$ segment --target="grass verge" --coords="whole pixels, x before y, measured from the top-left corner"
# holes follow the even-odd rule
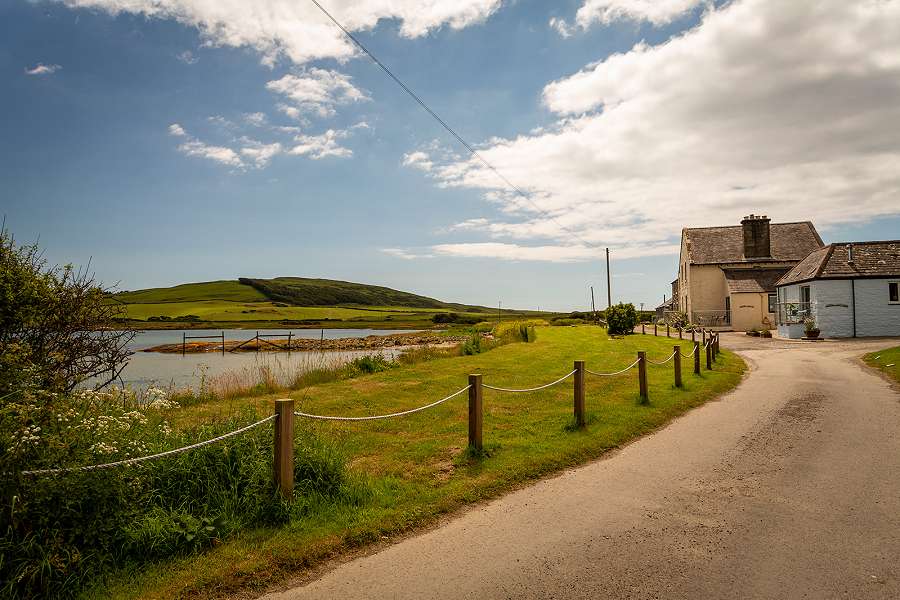
[[[895,382],[900,383],[900,346],[870,353],[863,357],[864,362],[871,367],[892,378]]]
[[[657,428],[681,414],[735,387],[746,366],[736,355],[723,350],[714,370],[692,375],[690,360],[684,360],[684,389],[674,388],[671,362],[663,367],[648,367],[650,404],[639,405],[636,369],[613,378],[586,378],[588,426],[580,430],[572,429],[572,380],[532,394],[503,394],[485,389],[484,454],[476,457],[466,452],[467,408],[464,396],[430,410],[401,419],[356,423],[314,422],[315,433],[336,443],[350,460],[350,471],[368,480],[369,497],[357,507],[322,502],[282,527],[264,527],[243,531],[215,548],[197,555],[117,573],[104,587],[89,592],[87,597],[154,598],[192,597],[219,598],[240,590],[258,591],[343,552],[432,524],[441,516],[467,504],[497,496],[534,479],[595,458]],[[422,405],[466,386],[467,373],[482,373],[486,383],[504,387],[530,387],[550,381],[572,370],[573,359],[583,359],[591,371],[615,371],[633,362],[638,350],[647,350],[649,359],[660,360],[671,354],[674,340],[637,335],[611,340],[597,327],[540,328],[535,343],[506,345],[484,354],[441,358],[350,380],[318,384],[289,394],[304,412],[361,416],[402,410]],[[213,403],[186,408],[177,413],[176,426],[189,427],[216,417],[222,410]],[[270,411],[274,395],[230,400],[233,410],[251,406]]]

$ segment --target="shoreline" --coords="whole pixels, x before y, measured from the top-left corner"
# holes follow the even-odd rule
[[[431,346],[460,343],[466,340],[466,336],[443,335],[437,333],[418,332],[380,336],[374,335],[363,338],[347,338],[325,339],[291,338],[289,347],[287,337],[275,339],[225,340],[224,351],[231,352],[276,352],[299,351],[335,351],[376,350],[385,348]],[[140,350],[144,352],[171,354],[181,353],[190,354],[218,352],[223,351],[223,343],[215,341],[196,342],[163,344]]]

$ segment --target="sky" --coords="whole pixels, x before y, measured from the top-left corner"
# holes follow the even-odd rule
[[[320,0],[321,4],[479,153],[473,157],[308,0],[6,0],[0,4],[0,212],[19,243],[39,241],[51,263],[89,264],[101,281],[125,290],[240,277],[308,276],[379,284],[447,300],[493,306],[566,310],[589,308],[591,285],[601,308],[607,300],[604,248],[610,248],[612,300],[658,305],[676,275],[681,227],[737,225],[745,214],[766,214],[775,222],[812,220],[826,242],[900,238],[900,0],[559,0]]]

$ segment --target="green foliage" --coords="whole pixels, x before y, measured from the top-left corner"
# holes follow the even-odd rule
[[[480,316],[474,315],[466,315],[458,313],[437,313],[432,316],[432,322],[436,324],[469,324],[471,325],[478,324],[481,320]]]
[[[555,326],[568,326],[584,324],[586,322],[582,319],[568,318],[555,318],[551,320],[551,324]]]
[[[380,372],[396,367],[397,363],[390,361],[380,354],[374,355],[366,355],[355,359],[349,363],[349,369],[353,372],[357,372],[361,374],[368,374]]]
[[[610,307],[605,312],[605,320],[606,318],[609,333],[617,335],[632,333],[633,329],[637,324],[637,313],[633,304],[625,304],[621,303]]]
[[[687,314],[682,311],[674,311],[667,314],[665,318],[667,324],[671,327],[677,329],[683,329],[688,326],[689,322]]]
[[[55,391],[70,390],[85,379],[96,376],[112,381],[124,365],[130,353],[126,347],[134,333],[128,330],[114,331],[109,328],[122,314],[121,306],[106,302],[107,292],[85,270],[77,270],[70,265],[60,267],[48,265],[37,245],[18,246],[5,229],[0,231],[0,357],[0,397],[36,389]]]
[[[113,393],[81,392],[67,396],[54,394],[42,399],[31,397],[5,405],[0,413],[0,471],[12,474],[0,481],[0,496],[3,500],[0,529],[0,596],[13,598],[61,597],[112,567],[192,552],[224,539],[242,528],[284,522],[316,496],[339,504],[357,493],[348,479],[344,458],[335,448],[301,427],[295,435],[295,477],[300,507],[281,501],[273,486],[271,461],[273,429],[268,423],[226,441],[136,465],[54,475],[24,475],[24,470],[104,463],[181,447],[225,433],[262,418],[250,409],[233,418],[180,431],[173,430],[165,420],[172,406],[158,400],[154,405],[170,408],[123,408],[119,395]]]
[[[466,356],[479,354],[483,351],[484,339],[482,335],[478,333],[476,333],[463,343],[460,350],[462,355]]]

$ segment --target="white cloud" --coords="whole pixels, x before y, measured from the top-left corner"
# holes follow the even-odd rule
[[[405,249],[397,248],[383,248],[380,252],[405,260],[412,260],[424,258],[433,258],[433,255],[429,254],[419,254]]]
[[[178,137],[183,137],[187,135],[185,131],[182,126],[176,123],[174,123],[169,126],[168,131],[170,135]]]
[[[268,123],[268,119],[266,114],[261,112],[255,112],[253,113],[246,113],[243,115],[244,119],[247,123],[256,127],[262,127]]]
[[[647,21],[656,26],[664,25],[683,16],[696,7],[702,4],[708,4],[710,0],[585,0],[584,4],[578,10],[576,16],[576,23],[582,28],[587,28],[592,24],[598,22],[608,24],[617,20]]]
[[[25,68],[25,74],[35,76],[49,75],[54,73],[63,68],[57,64],[46,65],[42,63],[37,63],[33,68]]]
[[[192,65],[197,63],[199,59],[195,56],[191,50],[186,50],[176,55],[177,59],[185,64]]]
[[[322,117],[333,116],[336,105],[344,105],[369,100],[366,93],[353,85],[350,76],[332,70],[313,68],[301,71],[298,75],[289,74],[277,80],[270,81],[266,85],[267,89],[284,96],[293,104],[282,111],[291,116],[298,117],[303,113],[311,113]]]
[[[514,194],[476,159],[435,162],[430,173],[441,185],[480,189],[509,216],[482,223],[462,223],[459,228],[495,238],[558,240],[558,251],[469,244],[448,246],[457,256],[503,252],[522,259],[537,255],[576,260],[584,253],[571,247],[572,242],[612,247],[617,256],[678,252],[676,243],[682,226],[735,224],[748,212],[767,214],[777,221],[812,219],[818,227],[900,214],[900,140],[895,131],[900,118],[900,1],[794,0],[736,0],[706,15],[697,27],[656,47],[641,44],[545,87],[544,102],[560,119],[543,131],[489,142],[479,152],[528,194],[541,211]]]
[[[404,154],[402,164],[405,166],[410,166],[426,172],[432,170],[433,163],[427,153],[420,151]]]
[[[352,150],[340,145],[339,140],[348,136],[348,132],[341,130],[335,130],[329,129],[323,134],[314,136],[304,135],[298,135],[295,139],[297,145],[293,146],[288,152],[294,155],[306,155],[315,160],[321,159],[327,157],[335,157],[344,158],[352,156]]]
[[[356,49],[343,35],[311,2],[292,0],[217,1],[205,0],[58,0],[73,8],[99,9],[114,14],[125,12],[161,19],[172,19],[197,29],[209,45],[253,48],[262,54],[264,64],[272,65],[283,57],[298,65],[317,59],[347,59],[355,54]],[[460,29],[483,21],[501,6],[501,0],[333,0],[327,3],[328,10],[351,31],[371,30],[382,20],[397,19],[401,35],[410,38],[420,37],[443,26]]]
[[[552,29],[556,30],[559,35],[564,38],[570,38],[573,34],[572,29],[563,18],[553,17],[549,20],[549,25]]]
[[[209,145],[195,138],[191,138],[179,146],[179,150],[187,156],[191,156],[205,158],[226,165],[234,167],[243,167],[244,165],[237,153],[230,148],[219,146]]]
[[[246,144],[240,150],[240,155],[246,159],[252,162],[255,167],[259,169],[266,167],[274,156],[282,153],[283,149],[282,144],[277,142],[268,144],[265,144],[258,141],[246,138],[242,138],[242,143]]]

